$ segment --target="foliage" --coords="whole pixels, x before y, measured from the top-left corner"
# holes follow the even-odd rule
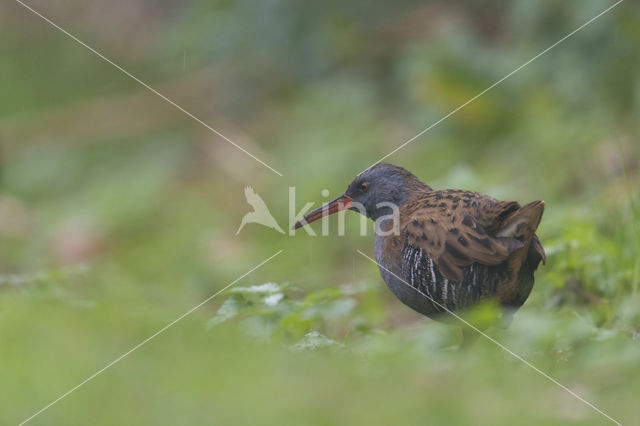
[[[369,284],[360,283],[322,289],[309,292],[301,299],[295,299],[286,294],[292,291],[299,293],[301,289],[296,289],[289,284],[267,283],[248,287],[236,287],[229,290],[230,296],[226,299],[210,322],[212,326],[222,323],[236,317],[242,317],[241,329],[253,337],[270,340],[272,337],[289,338],[297,341],[304,337],[295,347],[312,347],[335,343],[331,340],[322,341],[323,337],[318,333],[331,331],[333,335],[346,325],[348,334],[353,331],[364,333],[372,327],[362,316],[362,312],[354,316],[353,311],[357,303],[355,296],[374,291]]]
[[[296,208],[339,195],[354,175],[496,82],[612,4],[603,0],[479,2],[364,1],[303,3],[290,0],[187,2],[35,2],[33,7],[244,148],[285,173],[281,178],[14,2],[0,4],[0,268],[0,381],[6,391],[0,399],[0,424],[16,424],[178,318],[174,324],[32,420],[32,424],[571,424],[602,424],[606,418],[483,337],[458,350],[458,328],[429,321],[400,304],[384,286],[375,267],[354,250],[372,253],[372,235],[358,236],[359,218],[347,214],[345,237],[337,237],[332,220],[329,236],[283,235],[251,223],[235,236],[241,217],[249,210],[242,189],[251,184],[286,230],[288,186],[296,186]],[[627,1],[605,14],[434,127],[389,158],[437,188],[464,188],[523,202],[544,198],[547,207],[538,233],[548,253],[547,264],[539,268],[532,295],[507,329],[488,327],[485,333],[621,422],[631,425],[640,415],[636,401],[640,380],[640,121],[640,5]],[[285,252],[187,316],[181,316],[281,248]],[[466,318],[477,325],[492,315],[492,306],[481,306]]]

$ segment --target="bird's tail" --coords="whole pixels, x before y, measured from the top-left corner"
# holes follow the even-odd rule
[[[544,201],[539,200],[532,202],[517,210],[508,218],[504,222],[502,228],[498,231],[497,236],[502,237],[509,237],[517,239],[524,243],[532,239],[539,224],[544,210]]]
[[[534,284],[534,278],[533,274],[541,261],[545,263],[545,254],[541,243],[535,234],[544,210],[544,201],[535,201],[519,209],[506,219],[502,228],[499,232],[500,235],[509,236],[523,242],[523,248],[515,252],[509,260],[509,266],[513,271],[518,271],[517,282],[517,291],[513,298],[504,306],[506,310],[502,322],[504,327],[509,324],[515,311],[522,305],[527,298]]]

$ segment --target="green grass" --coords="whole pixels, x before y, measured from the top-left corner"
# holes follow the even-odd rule
[[[357,237],[360,219],[347,213],[346,236],[286,236],[253,224],[234,235],[248,209],[242,189],[251,184],[284,228],[288,214],[288,186],[295,186],[298,210],[306,201],[321,202],[342,193],[354,175],[608,6],[608,2],[462,2],[457,8],[407,1],[391,8],[380,2],[330,2],[321,8],[305,7],[283,0],[263,5],[243,1],[156,7],[136,3],[134,11],[117,2],[102,11],[41,6],[48,16],[285,174],[281,179],[17,5],[2,6],[0,49],[0,168],[0,424],[19,423],[277,251],[285,252],[238,282],[237,287],[218,296],[33,419],[30,424],[54,425],[83,424],[606,424],[608,419],[484,338],[458,350],[459,328],[430,321],[406,308],[387,291],[374,265],[356,252],[373,253],[373,233]],[[549,254],[547,264],[539,268],[533,293],[507,330],[491,326],[486,333],[623,424],[633,424],[640,414],[636,401],[640,380],[640,181],[639,72],[640,9],[627,1],[389,158],[437,188],[465,188],[523,202],[544,198],[547,207],[538,233]],[[480,325],[493,309],[484,305],[466,318]],[[274,282],[273,292],[257,293],[246,289]]]

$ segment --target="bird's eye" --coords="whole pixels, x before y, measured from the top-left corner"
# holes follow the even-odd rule
[[[359,190],[362,192],[366,192],[368,190],[369,186],[370,185],[366,182],[361,182],[359,186]]]

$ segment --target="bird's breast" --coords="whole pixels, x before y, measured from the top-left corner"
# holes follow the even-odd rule
[[[378,264],[380,274],[387,286],[400,301],[414,310],[429,317],[435,317],[439,314],[444,311],[436,302],[430,292],[424,292],[425,284],[421,284],[424,278],[426,271],[418,270],[417,268],[407,269],[407,255],[403,252],[402,247],[398,238],[393,236],[382,236],[376,235],[374,247],[376,260]]]

